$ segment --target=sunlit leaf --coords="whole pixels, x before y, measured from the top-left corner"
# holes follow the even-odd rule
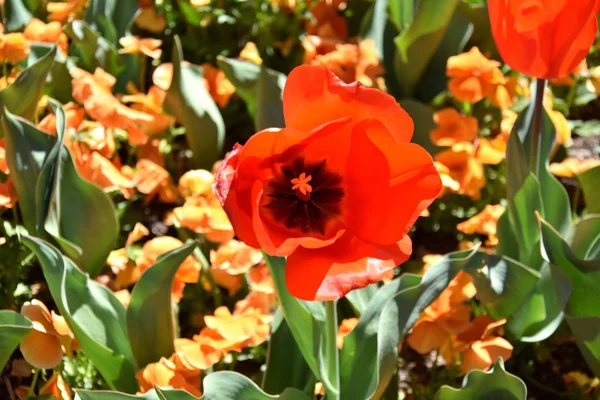
[[[5,29],[8,31],[18,31],[23,29],[29,22],[33,17],[32,13],[29,11],[23,1],[24,0],[5,0],[3,7],[6,16],[4,20],[5,22]]]
[[[20,314],[10,310],[0,310],[0,370],[2,370],[9,359],[12,353],[32,327],[31,323],[27,318]]]
[[[577,175],[577,177],[581,185],[586,202],[587,212],[596,214],[600,213],[600,196],[600,165]]]
[[[201,399],[206,400],[268,400],[272,399],[287,400],[308,400],[313,398],[294,388],[285,389],[280,395],[275,396],[264,394],[257,385],[248,378],[236,372],[217,372],[209,374],[204,378],[203,383],[204,394]],[[187,400],[187,398],[179,397],[173,397],[165,395],[163,400]],[[192,396],[189,400],[193,400]]]

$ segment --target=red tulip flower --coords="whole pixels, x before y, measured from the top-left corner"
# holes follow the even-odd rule
[[[542,79],[560,78],[566,76],[574,70],[587,55],[595,39],[598,27],[597,16],[600,6],[600,0],[488,0],[488,6],[493,35],[499,51],[505,62],[517,71]]]
[[[286,128],[264,130],[252,136],[244,146],[237,145],[224,161],[216,177],[216,192],[239,238],[252,247],[261,248],[269,255],[287,256],[286,281],[289,291],[298,298],[309,300],[332,300],[342,297],[350,291],[379,281],[395,267],[409,258],[413,247],[407,234],[422,211],[427,208],[441,190],[441,180],[430,155],[420,146],[409,143],[414,129],[412,120],[391,96],[358,83],[345,84],[323,66],[300,66],[292,71],[286,83],[283,99]]]

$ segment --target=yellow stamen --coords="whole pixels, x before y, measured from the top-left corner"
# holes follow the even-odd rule
[[[299,176],[298,178],[295,178],[290,181],[293,185],[292,190],[296,190],[298,191],[303,195],[307,195],[307,193],[311,193],[313,191],[312,187],[308,182],[312,181],[312,176],[310,175],[307,176],[303,171]]]

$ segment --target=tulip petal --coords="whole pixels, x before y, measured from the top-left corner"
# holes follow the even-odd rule
[[[376,89],[369,88],[359,83],[346,84],[338,78],[324,66],[306,65],[295,68],[291,73],[287,80],[283,95],[284,111],[286,126],[303,131],[309,131],[331,121],[346,117],[352,117],[354,124],[371,117],[380,120],[399,142],[409,142],[412,136],[414,128],[413,122],[409,115],[401,108],[393,97]]]

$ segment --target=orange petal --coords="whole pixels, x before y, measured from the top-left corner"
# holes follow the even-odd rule
[[[494,337],[485,340],[474,342],[469,350],[465,351],[463,355],[463,364],[461,368],[462,372],[465,374],[474,369],[487,370],[501,358],[506,361],[512,356],[513,346],[503,338],[499,337]]]

